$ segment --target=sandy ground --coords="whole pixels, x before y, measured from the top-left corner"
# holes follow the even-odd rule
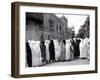
[[[41,66],[41,67],[54,66],[62,66],[75,65],[82,65],[89,64],[89,61],[86,59],[76,59],[72,61],[57,62],[49,63],[45,65]]]

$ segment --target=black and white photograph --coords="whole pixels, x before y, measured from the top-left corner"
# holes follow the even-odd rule
[[[38,67],[61,66],[76,65],[80,65],[89,64],[90,58],[90,15],[78,14],[60,14],[46,13],[42,13],[26,12],[26,63],[26,67]]]
[[[63,75],[78,74],[93,73],[97,73],[97,7],[93,6],[88,6],[68,5],[48,4],[36,3],[32,3],[16,2],[12,4],[12,76],[19,77],[29,77],[48,76]]]

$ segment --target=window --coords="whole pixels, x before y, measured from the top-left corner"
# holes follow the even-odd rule
[[[54,21],[50,19],[49,21],[49,25],[50,31],[54,31]]]
[[[59,26],[57,25],[56,27],[56,31],[59,32]]]
[[[59,29],[61,33],[62,28],[61,30],[61,26],[59,26]]]

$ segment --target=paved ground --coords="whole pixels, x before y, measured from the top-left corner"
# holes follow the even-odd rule
[[[54,66],[62,66],[75,65],[80,65],[89,64],[89,61],[86,59],[76,59],[72,61],[59,62],[55,62],[47,64],[41,67]]]

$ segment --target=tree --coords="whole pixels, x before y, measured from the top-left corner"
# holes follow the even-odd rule
[[[77,35],[78,38],[81,38],[90,37],[90,20],[89,15],[86,19],[85,23],[81,26]]]

